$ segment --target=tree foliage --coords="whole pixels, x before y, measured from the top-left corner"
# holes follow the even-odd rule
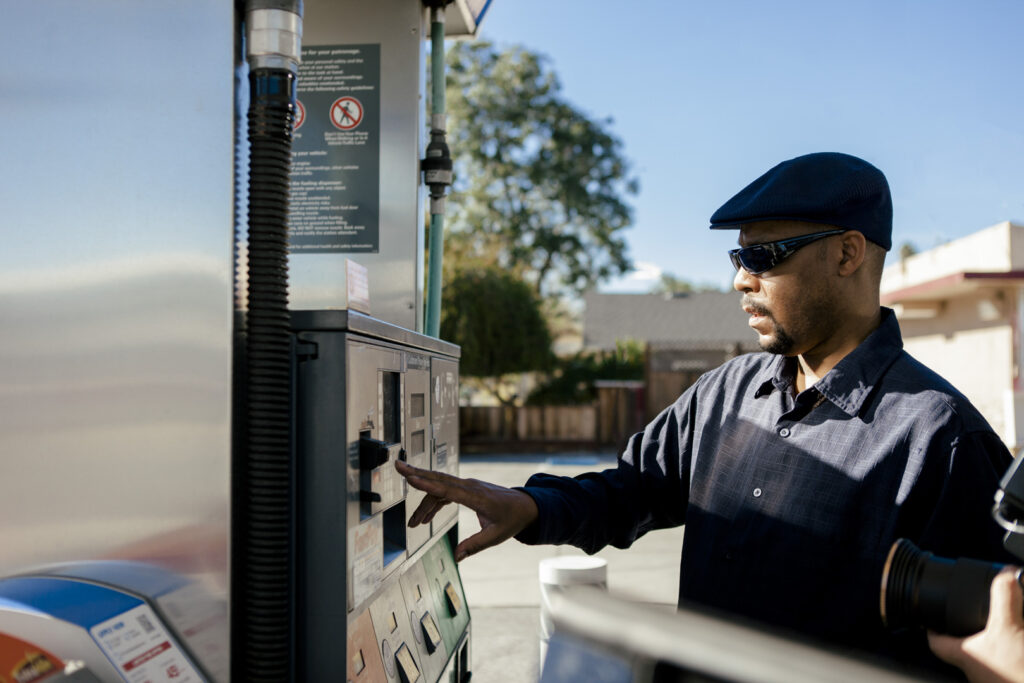
[[[904,242],[899,248],[898,252],[901,260],[904,260],[918,253],[916,246],[910,242]]]
[[[449,144],[453,154],[455,177],[449,201],[451,230],[447,236],[452,252],[481,254],[506,269],[522,275],[540,296],[578,294],[596,283],[628,271],[631,266],[622,232],[631,224],[632,210],[624,198],[638,191],[622,153],[622,143],[607,130],[610,120],[593,121],[562,97],[559,82],[542,57],[520,47],[497,51],[489,42],[466,42],[453,45],[447,54],[446,100],[448,107]]]
[[[582,351],[569,358],[559,359],[549,379],[533,390],[525,402],[530,405],[544,405],[589,404],[596,399],[595,381],[600,380],[642,380],[644,373],[644,348],[641,342],[633,340],[624,340],[617,342],[615,351]]]
[[[654,294],[688,294],[693,293],[722,291],[722,288],[709,284],[696,284],[690,281],[666,272],[661,274],[659,281],[651,288],[649,293]]]
[[[501,379],[510,374],[547,369],[552,361],[550,332],[541,310],[541,300],[529,285],[510,273],[495,267],[477,267],[456,270],[443,290],[440,332],[442,338],[461,346],[460,375],[488,380],[483,385],[502,402],[507,404],[514,398],[501,392]]]

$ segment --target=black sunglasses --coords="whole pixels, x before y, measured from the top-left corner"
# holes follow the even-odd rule
[[[754,245],[747,247],[729,250],[729,256],[734,267],[738,270],[742,268],[751,275],[758,275],[775,267],[784,260],[806,245],[825,237],[846,232],[845,228],[826,231]]]

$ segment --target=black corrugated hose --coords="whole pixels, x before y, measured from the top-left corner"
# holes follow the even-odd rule
[[[246,576],[242,600],[246,623],[238,625],[248,633],[244,663],[247,668],[243,681],[288,681],[287,667],[290,661],[291,591],[290,575],[292,506],[290,376],[291,361],[288,298],[287,220],[291,153],[291,130],[294,114],[294,76],[284,71],[249,74],[253,103],[249,113],[250,164],[248,317],[247,334],[247,475],[244,490],[247,526],[243,572]]]
[[[266,0],[248,3],[246,20],[250,70],[250,107],[248,115],[249,165],[248,299],[246,350],[246,454],[236,508],[242,515],[242,533],[235,571],[238,575],[234,629],[239,629],[242,650],[233,661],[233,679],[256,683],[293,680],[292,608],[294,587],[292,579],[293,473],[291,450],[291,339],[288,306],[288,218],[292,136],[296,107],[297,36],[301,34],[301,4]],[[294,31],[294,57],[268,51],[253,59],[253,48],[263,43],[260,33],[281,29]],[[297,33],[290,13],[299,17]],[[278,38],[267,42],[278,49]]]

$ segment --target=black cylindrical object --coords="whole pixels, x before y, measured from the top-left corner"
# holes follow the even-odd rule
[[[951,559],[936,557],[932,553],[922,551],[906,539],[898,539],[892,547],[883,572],[881,590],[881,616],[886,626],[893,629],[910,626],[924,627],[937,632],[958,636],[970,635],[983,629],[988,617],[991,581],[1004,565],[967,558]]]
[[[249,151],[247,261],[247,298],[245,324],[244,400],[242,442],[234,489],[233,559],[232,678],[249,682],[294,680],[294,588],[293,581],[294,483],[291,400],[292,344],[288,306],[288,223],[292,143],[296,109],[296,81],[301,48],[302,0],[247,0],[245,11],[245,40],[249,77],[248,141]]]
[[[250,151],[249,201],[246,420],[247,457],[242,491],[245,523],[241,601],[244,623],[237,625],[245,631],[242,679],[248,681],[288,681],[291,658],[291,595],[292,484],[290,383],[291,341],[288,302],[288,216],[292,129],[295,113],[295,75],[285,70],[262,69],[250,73],[251,108],[248,115]]]

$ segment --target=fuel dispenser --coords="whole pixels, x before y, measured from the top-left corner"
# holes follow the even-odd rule
[[[429,186],[432,239],[439,242],[450,164],[444,139],[443,88],[426,120],[426,42],[431,39],[437,83],[445,36],[473,36],[490,0],[254,0],[232,3],[162,0],[131,8],[118,0],[55,0],[12,6],[0,30],[0,78],[15,95],[0,100],[0,119],[19,134],[0,139],[0,196],[10,248],[0,251],[0,448],[6,462],[0,497],[5,552],[0,555],[0,681],[380,681],[404,683],[465,681],[470,675],[471,619],[453,552],[459,533],[454,505],[425,526],[409,529],[406,522],[422,498],[394,470],[395,460],[457,474],[459,348],[435,337],[437,307],[424,301],[439,294],[440,247],[433,247],[428,293],[423,224]]]
[[[456,681],[468,670],[469,613],[451,548],[457,534],[455,508],[426,525],[410,529],[406,523],[424,495],[409,488],[393,466],[400,459],[422,468],[454,472],[458,465],[458,348],[453,345],[350,311],[298,311],[291,316],[296,340],[296,386],[299,511],[298,613],[302,615],[299,657],[309,680],[395,681],[440,680],[446,669],[456,673]],[[348,627],[347,659],[338,657],[337,636]]]

